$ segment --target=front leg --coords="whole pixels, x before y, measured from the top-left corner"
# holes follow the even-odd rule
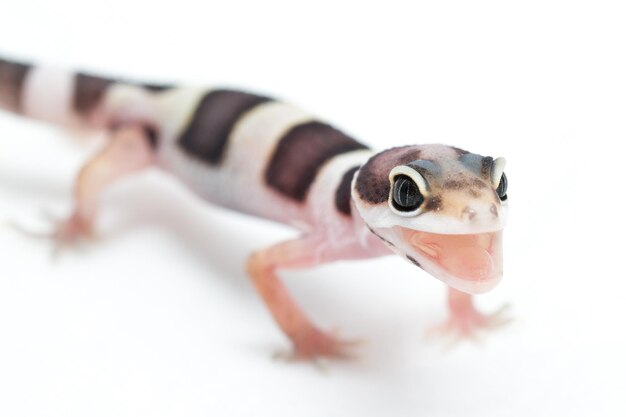
[[[280,327],[293,343],[295,358],[306,359],[314,359],[318,357],[343,357],[348,356],[348,349],[352,343],[340,341],[335,335],[321,330],[310,321],[291,296],[276,274],[278,269],[306,268],[336,259],[340,251],[335,252],[331,255],[326,255],[323,250],[325,242],[322,238],[311,236],[281,243],[253,254],[248,261],[247,268],[248,273],[254,285]]]
[[[456,290],[450,287],[448,290],[448,304],[450,316],[444,324],[434,329],[433,332],[445,334],[452,336],[454,342],[460,339],[466,338],[471,339],[477,339],[478,333],[482,330],[490,330],[504,325],[510,322],[510,318],[505,315],[506,305],[493,313],[485,314],[478,311],[474,305],[472,295]]]

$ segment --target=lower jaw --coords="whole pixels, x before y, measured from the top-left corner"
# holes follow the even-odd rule
[[[447,284],[464,292],[479,293],[488,291],[497,285],[501,278],[501,231],[475,234],[462,234],[454,235],[423,232],[402,228],[403,239],[410,247],[421,255],[420,257],[431,265],[424,265],[425,269],[431,269],[430,273]]]
[[[474,295],[486,293],[490,291],[498,285],[501,280],[502,275],[500,274],[483,281],[470,281],[451,276],[446,277],[445,271],[443,274],[436,274],[437,278],[450,287],[463,292]]]

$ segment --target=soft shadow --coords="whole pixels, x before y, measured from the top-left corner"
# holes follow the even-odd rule
[[[201,201],[182,185],[157,172],[155,177],[152,172],[148,178],[135,178],[111,190],[101,207],[104,216],[109,212],[116,212],[115,220],[98,229],[101,243],[111,244],[138,229],[161,229],[182,248],[185,253],[214,276],[219,275],[230,290],[235,291],[239,297],[245,297],[244,302],[257,297],[247,279],[245,272],[245,261],[253,250],[284,239],[284,226],[272,225],[271,229],[278,231],[267,236],[268,225],[266,221],[226,211]],[[414,361],[430,348],[426,342],[416,351],[414,338],[422,338],[426,324],[433,322],[432,312],[422,311],[414,317],[394,317],[379,312],[375,314],[367,310],[361,318],[356,320],[357,329],[343,329],[365,342],[355,350],[356,357],[348,361],[329,361],[326,365],[329,369],[340,368],[357,374],[370,375],[381,375],[401,381],[408,377],[406,364]],[[0,186],[7,187],[17,195],[24,198],[41,200],[42,205],[61,200],[69,204],[68,186],[48,177],[24,176],[0,171]],[[307,294],[308,304],[315,309],[343,309],[343,307],[327,305],[324,287],[317,287],[314,280],[306,279],[293,283]],[[252,344],[249,348],[258,354],[270,358],[274,353],[289,349],[288,343],[281,342],[271,346],[264,344]],[[325,270],[324,274],[336,275],[336,280],[341,281],[341,273]],[[361,319],[366,322],[359,331]]]
[[[42,174],[37,174],[37,170],[18,172],[14,170],[7,170],[0,166],[0,187],[8,193],[19,198],[26,198],[31,199],[35,197],[42,200],[54,200],[56,201],[67,198],[72,185],[62,182],[59,177]]]
[[[149,183],[133,184],[123,192],[119,192],[106,203],[116,206],[121,214],[116,219],[115,223],[108,226],[106,230],[101,229],[101,236],[104,240],[112,241],[130,233],[133,229],[156,228],[166,232],[187,254],[214,274],[221,276],[238,291],[251,292],[245,273],[245,262],[256,242],[254,230],[245,237],[232,228],[239,222],[251,222],[251,219],[237,213],[227,212],[208,203],[201,202],[180,184],[173,184],[175,187]]]

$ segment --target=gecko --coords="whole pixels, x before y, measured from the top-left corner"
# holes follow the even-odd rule
[[[336,261],[364,259],[395,254],[443,282],[448,288],[448,319],[439,329],[464,338],[503,323],[502,309],[486,315],[475,308],[474,295],[490,291],[500,282],[503,272],[502,243],[508,205],[505,159],[479,155],[453,146],[437,144],[413,144],[375,151],[336,128],[292,104],[257,93],[225,88],[151,84],[0,59],[0,108],[11,113],[71,129],[78,128],[104,132],[108,140],[81,168],[74,183],[72,215],[54,225],[53,239],[66,245],[91,235],[97,217],[99,196],[113,183],[154,166],[169,173],[210,204],[292,226],[300,232],[297,237],[251,253],[245,271],[279,327],[291,342],[295,358],[345,357],[352,348],[351,343],[311,321],[290,294],[279,277],[279,271],[309,268]]]

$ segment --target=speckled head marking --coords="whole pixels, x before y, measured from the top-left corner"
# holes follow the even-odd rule
[[[212,164],[219,164],[224,153],[230,133],[238,120],[247,112],[256,106],[271,100],[267,97],[231,90],[214,90],[209,92],[201,99],[189,124],[179,139],[179,145],[190,155]]]
[[[498,283],[502,273],[501,249],[502,231],[505,223],[507,207],[506,178],[503,172],[505,160],[501,158],[494,159],[444,145],[423,145],[390,149],[374,156],[359,170],[353,183],[352,193],[358,212],[373,232],[382,239],[393,244],[392,249],[449,285],[463,291],[475,293],[489,290]]]
[[[315,121],[295,125],[280,139],[267,167],[265,178],[267,184],[272,188],[288,198],[304,202],[308,190],[322,165],[332,158],[340,154],[360,149],[366,149],[364,145],[329,125]]]
[[[393,148],[377,154],[370,159],[361,169],[355,183],[355,188],[360,199],[371,204],[375,204],[387,202],[390,190],[390,186],[388,178],[389,173],[395,165],[405,164],[418,159],[420,154],[420,148],[417,146],[405,146],[403,147]]]
[[[31,67],[30,65],[7,61],[0,59],[0,107],[3,107],[10,111],[19,112],[21,111],[22,92],[25,79]]]

